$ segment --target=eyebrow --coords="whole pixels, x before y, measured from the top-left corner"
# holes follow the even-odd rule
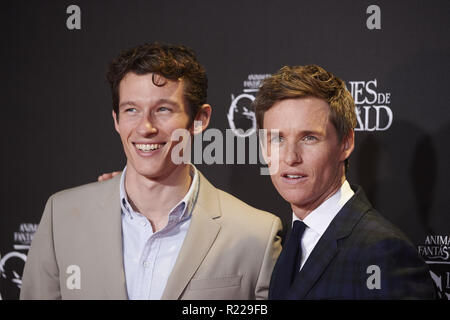
[[[323,136],[324,134],[324,132],[315,130],[303,130],[297,133],[298,134],[302,136],[313,135],[318,135]],[[269,129],[268,132],[271,133],[271,130],[278,130],[278,134],[280,135],[284,134],[284,132],[278,129]]]
[[[323,136],[324,134],[324,132],[323,131],[311,130],[305,130],[300,133],[304,136],[312,135],[316,135]]]
[[[158,99],[154,104],[154,105],[169,104],[175,107],[180,107],[178,103],[175,101],[168,99]],[[138,104],[133,101],[124,101],[119,104],[119,108],[120,108],[127,105],[132,106],[139,106]]]
[[[137,106],[137,104],[136,104],[132,101],[123,101],[125,102],[121,102],[119,105],[119,109],[120,108],[126,105],[135,106]]]
[[[178,103],[175,101],[168,99],[161,99],[157,101],[156,105],[162,104],[166,103],[171,105],[175,107],[180,107]]]

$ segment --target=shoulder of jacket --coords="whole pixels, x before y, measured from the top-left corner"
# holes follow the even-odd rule
[[[280,220],[275,214],[253,207],[241,200],[225,191],[219,189],[215,189],[218,191],[218,195],[223,214],[229,216],[229,217],[251,222],[258,220],[262,223],[268,223],[272,224],[276,220]]]
[[[109,180],[100,182],[93,182],[86,184],[62,190],[57,192],[50,196],[50,200],[57,201],[75,198],[93,197],[94,194],[97,197],[102,197],[100,196],[105,195],[118,185],[120,179],[120,175],[119,175]],[[116,190],[119,192],[119,189]]]

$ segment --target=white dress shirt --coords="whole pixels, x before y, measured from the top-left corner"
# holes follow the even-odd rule
[[[154,233],[149,220],[140,213],[133,210],[129,203],[125,189],[125,183],[126,167],[123,171],[120,184],[120,192],[122,216],[123,250],[124,266],[127,290],[129,299],[134,300],[157,300],[161,299],[169,277],[182,246],[190,224],[192,211],[198,195],[199,179],[198,172],[192,164],[190,172],[192,179],[192,183],[186,195],[169,213],[168,225],[161,230]]]
[[[339,190],[315,209],[307,215],[303,222],[305,223],[306,227],[301,240],[302,254],[300,270],[302,268],[315,246],[330,224],[333,219],[346,203],[354,194],[354,193],[347,181],[345,181]],[[300,219],[293,213],[293,222]]]

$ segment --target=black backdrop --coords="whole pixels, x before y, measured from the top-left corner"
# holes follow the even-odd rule
[[[409,236],[430,266],[443,299],[450,294],[450,262],[448,249],[450,240],[450,179],[449,162],[450,117],[448,100],[450,65],[450,1],[442,1],[223,1],[10,1],[1,4],[1,119],[2,127],[0,246],[0,293],[3,299],[17,299],[25,254],[48,197],[56,191],[96,180],[98,174],[123,168],[125,160],[119,138],[113,128],[110,93],[105,77],[106,65],[119,51],[144,42],[158,41],[188,45],[196,51],[209,76],[209,102],[213,107],[212,127],[224,131],[230,128],[227,116],[233,99],[244,93],[254,94],[249,83],[260,75],[273,73],[283,65],[318,64],[345,80],[349,89],[359,90],[359,101],[366,97],[366,103],[357,104],[360,115],[359,129],[356,134],[356,148],[351,158],[349,181],[362,185],[375,207]],[[273,212],[281,217],[285,226],[290,223],[291,211],[274,190],[268,177],[259,175],[260,165],[202,165],[197,167],[216,185],[256,207]],[[80,29],[70,30],[66,24],[74,18],[73,11],[65,11],[73,3],[81,10]],[[372,103],[370,89],[382,94],[380,100]],[[239,125],[250,119],[235,117],[235,123]],[[367,10],[375,3],[380,11]],[[375,22],[381,29],[368,28]],[[367,88],[361,86],[375,80]]]

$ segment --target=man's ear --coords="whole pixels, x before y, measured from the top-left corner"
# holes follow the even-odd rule
[[[120,135],[120,133],[118,121],[117,115],[113,109],[112,111],[112,116],[114,121],[115,129]]]
[[[199,109],[190,128],[190,132],[194,135],[198,134],[202,132],[208,127],[212,112],[212,107],[208,104],[203,104]]]
[[[354,149],[354,130],[351,130],[347,135],[342,142],[342,148],[341,161],[343,161],[349,158]]]

